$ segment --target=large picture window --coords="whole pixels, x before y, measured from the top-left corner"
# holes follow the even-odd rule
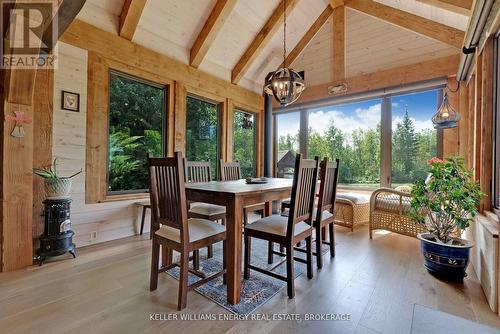
[[[187,96],[186,126],[186,159],[190,161],[206,161],[210,160],[212,168],[212,178],[215,179],[217,174],[217,161],[219,157],[219,117],[220,119],[218,104],[191,96]]]
[[[438,136],[431,119],[438,105],[438,97],[441,87],[434,86],[426,90],[412,91],[390,94],[363,99],[357,97],[355,101],[343,98],[344,103],[334,104],[314,108],[306,106],[297,111],[276,112],[275,117],[276,175],[281,178],[292,174],[293,168],[284,169],[287,161],[293,162],[293,156],[299,152],[311,159],[316,156],[340,159],[339,183],[343,186],[372,189],[382,186],[396,187],[403,184],[410,184],[420,179],[425,179],[428,172],[427,161],[438,154]]]
[[[233,145],[233,158],[240,163],[242,176],[243,178],[255,176],[255,155],[256,125],[255,123],[256,119],[254,114],[238,110],[234,110],[234,122],[233,126],[234,130]]]
[[[433,126],[431,119],[435,112],[438,101],[438,90],[433,90],[424,92],[397,96],[392,97],[392,187],[404,184],[411,184],[420,179],[425,179],[428,173],[428,168],[427,161],[437,155],[437,133]]]
[[[334,106],[309,111],[308,158],[321,157],[327,157],[331,160],[338,157],[342,161],[339,173],[339,183],[357,187],[377,187],[380,183],[380,137],[381,103],[380,98],[361,102]]]
[[[148,187],[147,154],[151,153],[158,157],[164,154],[166,121],[165,112],[166,88],[151,82],[112,71],[110,75],[109,96],[109,121],[108,144],[108,193],[139,192],[144,192]]]

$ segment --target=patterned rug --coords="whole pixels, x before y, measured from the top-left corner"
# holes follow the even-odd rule
[[[218,304],[233,313],[243,317],[254,312],[258,308],[263,305],[268,301],[282,289],[286,287],[286,282],[271,277],[255,271],[251,270],[249,280],[242,279],[242,283],[241,300],[239,304],[232,305],[227,303],[227,292],[226,285],[223,285],[222,277],[212,280],[198,288],[195,291]],[[208,276],[213,273],[222,271],[222,243],[214,244],[214,255],[210,260],[206,256],[206,248],[200,250],[200,270]],[[251,264],[264,268],[270,268],[284,258],[274,255],[275,264],[271,265],[267,264],[267,241],[252,238],[252,253]],[[306,271],[306,265],[295,261],[295,277],[297,277]],[[283,263],[273,271],[286,277],[286,264]],[[171,276],[178,280],[179,276],[179,267],[175,267],[166,272]],[[198,277],[190,273],[188,281],[190,285],[200,279]],[[323,245],[323,255],[329,251],[329,245]],[[306,254],[299,252],[295,252],[295,256],[305,258]],[[313,270],[316,270],[315,256],[313,256]]]

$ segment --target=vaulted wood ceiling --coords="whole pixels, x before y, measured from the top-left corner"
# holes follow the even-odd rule
[[[471,0],[376,0],[287,0],[287,52],[295,70],[305,70],[307,84],[314,85],[333,81],[343,76],[347,77],[374,72],[458,53],[467,23]],[[265,75],[279,66],[282,62],[283,18],[281,0],[88,0],[78,18],[91,24],[224,79],[256,91],[261,92]],[[345,25],[339,24],[344,19]]]

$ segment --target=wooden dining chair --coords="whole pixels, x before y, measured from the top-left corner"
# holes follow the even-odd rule
[[[157,289],[158,279],[158,274],[176,266],[180,267],[178,306],[179,311],[187,306],[187,292],[215,278],[225,274],[226,263],[225,258],[225,249],[226,231],[225,226],[206,219],[194,218],[188,218],[186,201],[183,160],[181,152],[175,152],[174,158],[149,158],[149,183],[153,230],[150,287],[152,291]],[[221,241],[223,241],[223,270],[208,277],[196,270],[189,268],[189,253]],[[174,250],[180,253],[180,263],[171,263],[159,269],[160,245],[170,250]],[[196,275],[201,279],[188,286],[188,271]]]
[[[315,241],[316,251],[312,253],[316,258],[317,267],[321,269],[323,264],[322,251],[322,243],[329,245],[330,254],[331,258],[335,256],[334,214],[338,180],[339,166],[340,162],[338,158],[333,162],[328,162],[328,158],[325,157],[320,164],[320,183],[317,206],[313,212],[313,225],[315,232]],[[328,227],[328,232],[329,240],[326,242],[326,229]],[[303,252],[306,250],[296,247],[295,250]]]
[[[290,213],[288,217],[280,215],[274,215],[266,217],[246,226],[244,233],[245,248],[244,257],[244,278],[248,279],[250,275],[250,270],[254,270],[287,282],[287,290],[289,298],[293,298],[295,294],[294,283],[294,261],[306,263],[307,267],[307,278],[313,278],[312,265],[312,225],[315,196],[315,191],[318,174],[319,157],[312,160],[301,159],[301,155],[297,153],[291,197],[291,204]],[[286,257],[286,262],[287,272],[286,276],[279,275],[272,270],[283,263],[282,262],[270,269],[266,269],[255,266],[250,263],[251,255],[251,238],[256,238],[272,242],[278,243],[285,246],[286,254],[279,254]],[[294,245],[303,240],[306,240],[306,260],[294,257]]]
[[[241,167],[239,161],[231,162],[225,162],[221,158],[219,161],[219,179],[222,181],[230,181],[237,180],[241,179]],[[265,203],[260,203],[252,205],[243,207],[244,222],[243,220],[244,225],[248,224],[248,217],[249,213],[255,212],[257,211],[261,211],[261,218],[264,218]]]
[[[223,206],[200,202],[195,202],[193,203],[189,203],[188,216],[190,218],[198,218],[207,219],[213,221],[220,221],[224,226],[226,222],[226,208]],[[189,161],[184,158],[185,177],[186,183],[195,183],[210,182],[212,179],[211,161]],[[207,250],[207,258],[213,258],[213,247],[209,246]],[[195,256],[199,256],[196,253]]]

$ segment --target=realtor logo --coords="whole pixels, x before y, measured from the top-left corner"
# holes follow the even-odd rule
[[[58,36],[57,31],[58,27],[57,20],[57,0],[33,0],[19,1],[4,0],[0,8],[0,17],[2,21],[1,31],[3,37],[1,41],[2,60],[0,67],[4,69],[43,69],[54,68],[56,56],[53,47],[57,41]]]

